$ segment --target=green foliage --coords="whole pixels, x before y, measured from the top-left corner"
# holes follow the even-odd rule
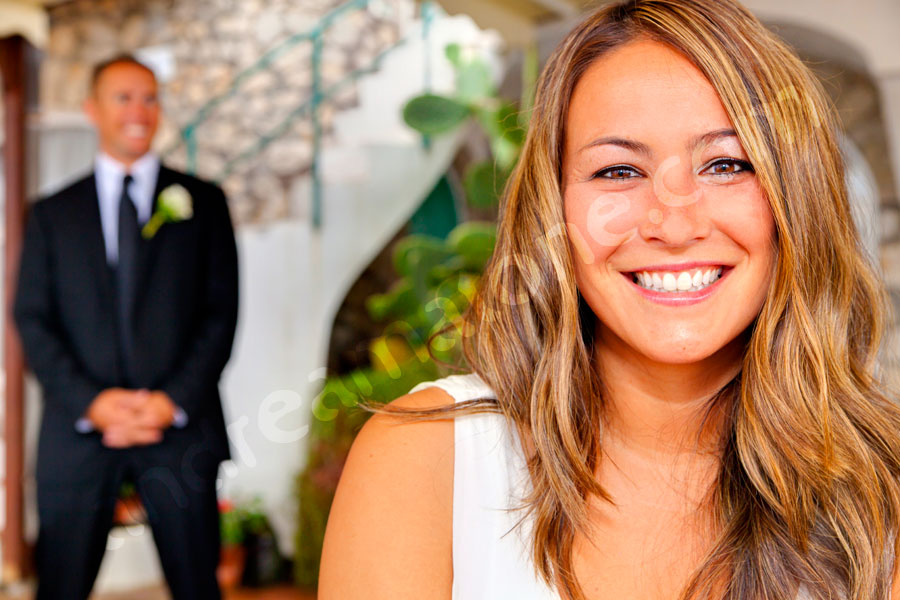
[[[508,173],[515,165],[524,143],[525,132],[519,125],[518,111],[513,103],[497,101],[487,106],[478,108],[475,112],[479,122],[489,138],[492,153],[499,169]]]
[[[467,103],[479,103],[482,99],[496,95],[496,88],[488,65],[480,59],[461,61],[456,70],[456,91],[458,100]]]
[[[437,266],[445,263],[453,258],[452,250],[448,248],[443,240],[434,237],[422,235],[410,235],[397,242],[393,257],[393,264],[398,274],[411,283],[419,300],[423,300],[430,284],[434,282],[433,275],[433,269]]]
[[[468,106],[453,99],[435,95],[424,95],[411,99],[405,106],[403,110],[403,118],[409,125],[424,135],[435,135],[445,133],[454,129],[470,116],[470,110]]]
[[[376,321],[382,321],[396,315],[406,314],[415,310],[420,303],[410,280],[398,280],[386,294],[373,295],[366,300],[366,307],[371,317]]]
[[[223,545],[241,545],[248,535],[258,534],[265,530],[269,527],[269,522],[264,510],[262,500],[258,497],[247,503],[234,504],[225,500],[220,501],[219,506],[220,530],[221,541]]]
[[[465,172],[463,183],[468,203],[472,206],[478,208],[488,208],[496,205],[497,201],[506,183],[508,173],[500,170],[494,161],[482,161],[468,166]]]
[[[494,116],[498,135],[507,141],[515,147],[520,148],[524,145],[526,132],[521,123],[519,111],[513,103],[504,103],[495,111]]]
[[[519,122],[520,126],[523,130],[527,130],[533,108],[539,70],[539,64],[537,46],[531,45],[525,52],[523,63],[522,74],[523,87],[520,102]]]
[[[401,278],[387,293],[373,295],[367,301],[367,307],[374,320],[394,320],[386,331],[391,335],[401,335],[412,349],[424,347],[428,338],[445,327],[462,313],[471,298],[476,277],[482,270],[496,243],[496,232],[493,223],[465,223],[456,227],[448,236],[447,240],[418,235],[407,236],[397,244],[393,257],[395,267]]]
[[[463,56],[463,49],[459,44],[453,43],[446,46],[445,55],[454,68],[455,72],[456,98],[467,103],[479,101],[484,98],[494,96],[496,91],[489,65],[479,58],[467,58]]]
[[[299,508],[294,560],[294,581],[301,587],[314,588],[317,583],[321,550],[329,511],[344,463],[356,434],[371,414],[358,405],[363,402],[374,405],[386,403],[406,393],[418,383],[439,378],[440,372],[434,361],[415,358],[400,366],[400,377],[394,379],[386,372],[373,369],[360,370],[345,376],[328,378],[322,392],[316,400],[309,438],[311,442],[307,465],[296,481],[296,492],[299,499]]]
[[[269,522],[261,498],[255,497],[252,501],[240,507],[243,512],[244,519],[243,523],[245,534],[259,535],[269,528]]]
[[[323,389],[314,402],[308,464],[296,481],[299,509],[294,562],[294,579],[302,587],[315,587],[318,575],[319,559],[328,513],[343,465],[355,435],[371,414],[361,406],[383,404],[405,394],[418,383],[437,379],[443,373],[432,356],[442,362],[461,364],[461,333],[456,325],[473,297],[479,277],[496,244],[496,232],[493,223],[462,223],[452,230],[446,240],[422,235],[407,236],[395,246],[393,262],[400,279],[388,292],[371,296],[366,303],[372,317],[386,323],[382,336],[371,342],[370,353],[372,366],[341,376],[327,378]]]
[[[220,530],[221,542],[223,546],[234,546],[241,545],[244,540],[244,532],[240,516],[236,510],[228,510],[230,511],[220,513]]]
[[[496,242],[496,229],[493,223],[475,222],[468,222],[458,226],[448,235],[447,243],[464,261],[463,269],[467,271],[481,273],[493,253]]]
[[[456,88],[454,96],[422,95],[409,101],[404,110],[404,119],[409,126],[426,136],[447,133],[454,130],[472,115],[488,137],[493,161],[471,165],[466,169],[464,180],[467,200],[471,206],[482,209],[496,206],[508,178],[518,159],[525,141],[525,130],[528,119],[514,103],[499,98],[488,64],[479,57],[466,57],[459,44],[449,44],[444,51],[455,70]],[[522,108],[530,112],[537,64],[535,51],[530,51],[526,56],[523,78],[526,88],[523,94]]]
[[[411,235],[398,242],[392,260],[399,279],[387,292],[369,297],[365,305],[372,319],[386,323],[382,335],[371,342],[369,349],[371,366],[345,375],[329,377],[314,403],[307,465],[296,481],[299,509],[294,561],[294,579],[299,586],[315,588],[318,576],[319,560],[328,514],[340,474],[354,437],[370,415],[364,406],[377,406],[403,395],[418,383],[433,380],[444,374],[438,363],[462,365],[460,319],[474,296],[478,281],[497,243],[494,223],[469,222],[456,226],[445,239],[424,235]],[[449,132],[473,116],[488,136],[493,159],[467,168],[464,183],[469,203],[476,208],[494,208],[523,146],[527,121],[515,104],[499,99],[488,65],[480,58],[466,56],[460,45],[450,44],[444,52],[456,71],[456,92],[453,96],[423,95],[408,101],[402,114],[408,125],[427,137]]]
[[[449,62],[456,68],[460,68],[462,59],[462,50],[460,45],[456,43],[450,43],[445,48],[445,55]]]
[[[125,479],[120,486],[118,497],[120,499],[129,499],[135,496],[138,496],[137,489],[134,483]]]

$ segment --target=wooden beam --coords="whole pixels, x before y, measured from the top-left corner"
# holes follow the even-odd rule
[[[494,29],[501,35],[508,46],[515,48],[527,47],[535,42],[535,23],[542,18],[545,13],[543,8],[530,2],[520,2],[516,0],[439,0],[439,4],[451,15],[464,14],[472,18],[481,29]]]
[[[25,123],[26,83],[25,60],[26,40],[19,35],[0,39],[0,70],[4,118],[3,169],[5,180],[5,206],[4,283],[4,323],[3,358],[5,377],[5,409],[3,431],[5,450],[5,524],[2,534],[2,582],[7,583],[19,581],[25,576],[27,560],[24,538],[23,495],[24,463],[23,459],[24,439],[24,360],[21,345],[11,315],[24,227],[25,187]]]
[[[578,8],[572,4],[567,0],[532,0],[545,9],[554,13],[560,18],[572,19],[578,16],[579,12]]]

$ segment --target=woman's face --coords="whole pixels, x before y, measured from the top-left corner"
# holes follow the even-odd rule
[[[770,209],[718,95],[699,70],[677,52],[658,42],[636,41],[620,47],[592,63],[574,89],[567,118],[563,168],[564,207],[570,241],[574,251],[578,288],[598,318],[598,343],[624,349],[655,362],[674,364],[694,363],[718,356],[735,358],[734,345],[759,312],[769,286],[774,259],[774,224]]]

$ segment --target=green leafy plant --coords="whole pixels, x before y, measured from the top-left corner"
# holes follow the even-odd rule
[[[407,104],[404,110],[404,117],[405,121],[423,134],[432,135],[444,133],[455,128],[470,115],[469,107],[452,99],[434,95],[424,95]]]
[[[454,325],[467,307],[477,286],[477,280],[492,252],[496,239],[494,224],[488,223],[465,223],[456,227],[445,240],[426,236],[407,236],[396,246],[393,257],[394,266],[400,278],[388,292],[371,296],[367,304],[371,318],[385,323],[383,334],[371,342],[369,350],[371,366],[342,376],[329,377],[314,403],[308,464],[296,481],[299,509],[294,562],[294,580],[303,587],[315,587],[318,575],[319,559],[328,513],[343,465],[355,435],[370,415],[359,404],[383,404],[403,395],[417,384],[439,378],[443,373],[432,354],[442,362],[461,363],[461,333]]]
[[[489,208],[495,206],[521,151],[524,141],[537,67],[535,51],[527,52],[523,70],[524,90],[520,107],[499,97],[488,64],[478,56],[467,57],[458,44],[451,44],[445,48],[445,55],[454,67],[456,78],[456,90],[453,96],[426,94],[411,99],[404,107],[403,118],[409,126],[426,136],[443,134],[454,130],[473,117],[488,137],[492,155],[492,160],[474,162],[466,167],[463,179],[467,199],[470,205],[477,208]]]
[[[229,501],[220,499],[219,504],[220,534],[221,542],[223,546],[240,546],[244,540],[244,517],[243,510]]]
[[[269,528],[269,522],[261,498],[256,497],[251,500],[237,503],[224,499],[219,501],[220,534],[223,545],[241,545],[248,535],[257,535]]]

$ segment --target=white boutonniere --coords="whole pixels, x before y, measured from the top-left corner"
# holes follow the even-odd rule
[[[157,198],[157,207],[154,213],[142,229],[142,236],[146,239],[152,238],[163,224],[178,222],[189,219],[193,216],[193,210],[192,197],[186,188],[179,184],[173,184],[162,190]]]

